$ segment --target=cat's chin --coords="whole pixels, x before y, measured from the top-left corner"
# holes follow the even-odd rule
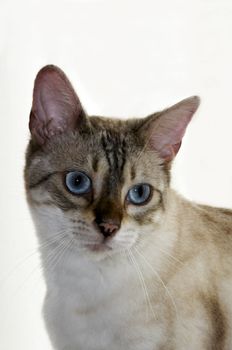
[[[118,252],[117,249],[115,249],[106,245],[105,243],[96,243],[98,244],[94,244],[86,246],[82,254],[82,257],[89,259],[96,262],[104,261],[106,259],[110,258],[116,254]]]

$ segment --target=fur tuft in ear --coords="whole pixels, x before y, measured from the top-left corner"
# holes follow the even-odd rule
[[[62,70],[53,65],[48,65],[41,69],[37,74],[34,85],[33,98],[33,102],[30,117],[29,127],[31,132],[32,137],[38,144],[42,145],[53,136],[68,130],[74,130],[78,125],[82,118],[83,119],[85,114],[80,102],[70,82]]]
[[[197,95],[183,100],[182,101],[167,109],[162,112],[148,117],[145,123],[142,128],[142,133],[145,138],[149,140],[149,144],[151,148],[158,152],[159,156],[166,162],[171,161],[175,156],[179,150],[181,145],[182,139],[185,133],[188,124],[191,120],[193,115],[196,111],[200,103],[200,99]]]

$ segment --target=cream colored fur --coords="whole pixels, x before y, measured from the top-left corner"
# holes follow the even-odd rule
[[[73,246],[68,248],[58,260],[52,263],[48,258],[54,255],[54,244],[41,249],[48,289],[44,307],[46,323],[55,348],[59,350],[98,350],[115,349],[151,350],[166,349],[181,350],[212,349],[212,339],[219,344],[215,349],[232,350],[232,326],[231,237],[227,243],[224,231],[216,232],[210,229],[205,222],[204,215],[209,210],[180,198],[174,191],[169,190],[167,198],[168,205],[164,214],[144,229],[139,230],[133,223],[123,226],[113,239],[112,246],[123,236],[128,236],[128,231],[133,230],[133,239],[126,250],[106,257],[79,251]],[[67,216],[61,210],[51,207],[32,206],[32,211],[41,243],[54,235],[64,227],[68,228],[69,222]],[[224,339],[222,348],[220,344],[220,336],[215,335],[215,321],[212,315],[215,299],[223,315]],[[219,222],[226,219],[218,213],[213,219]],[[45,210],[48,216],[39,215]],[[228,227],[232,222],[228,221]]]

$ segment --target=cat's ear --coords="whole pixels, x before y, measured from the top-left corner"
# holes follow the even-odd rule
[[[144,138],[151,148],[158,152],[160,158],[167,162],[171,161],[175,156],[179,150],[181,145],[182,139],[185,133],[187,126],[198,107],[200,103],[200,98],[196,96],[185,99],[160,113],[147,117],[145,122],[142,127],[140,131]]]
[[[41,69],[37,74],[34,85],[32,110],[31,110],[29,126],[32,137],[37,143],[41,145],[54,136],[68,130],[74,130],[85,116],[85,114],[78,97],[68,79],[62,70],[57,67],[52,65],[48,65]]]

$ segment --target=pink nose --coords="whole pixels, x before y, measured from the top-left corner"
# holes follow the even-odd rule
[[[112,222],[101,222],[103,223],[99,223],[98,225],[102,234],[106,237],[108,237],[113,235],[117,232],[120,227],[120,225]]]

